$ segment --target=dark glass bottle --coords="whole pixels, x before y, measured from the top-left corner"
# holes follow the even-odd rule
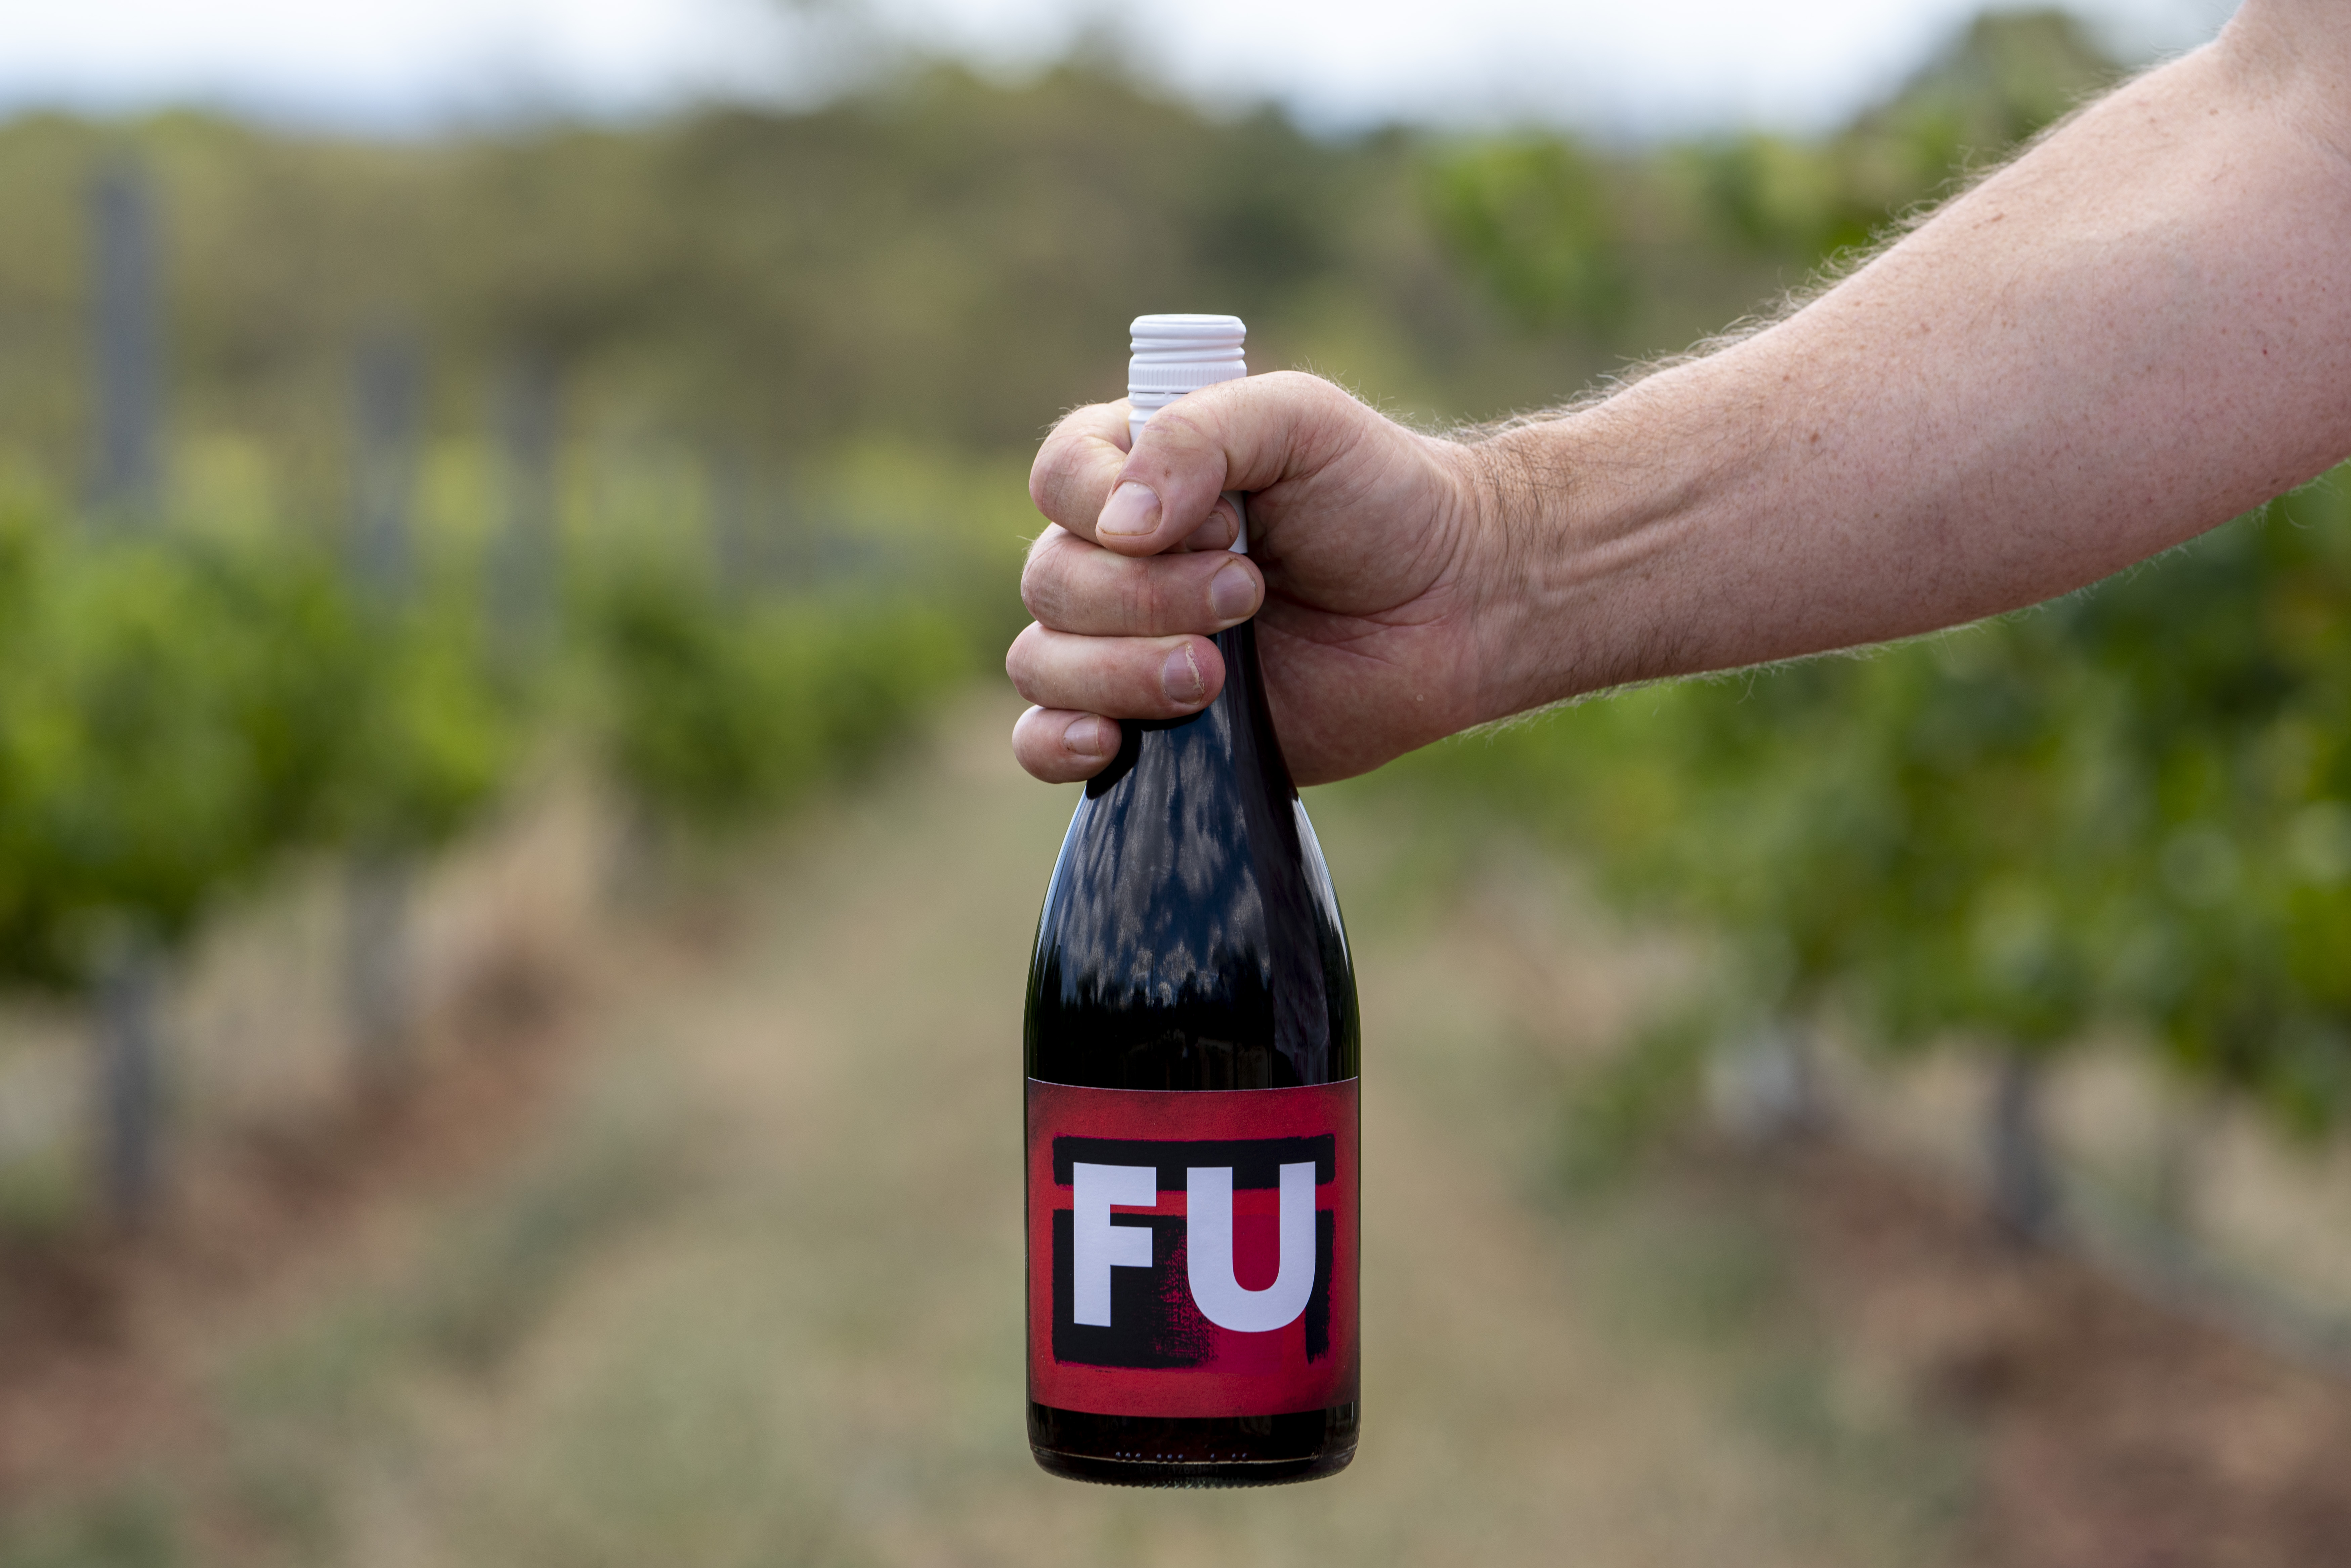
[[[1224,1105],[1264,1104],[1273,1097],[1237,1092],[1337,1084],[1345,1088],[1339,1222],[1344,1228],[1335,1266],[1325,1234],[1322,1268],[1338,1271],[1348,1367],[1337,1402],[1317,1408],[1228,1415],[1104,1414],[1029,1401],[1029,1435],[1040,1465],[1060,1476],[1149,1486],[1229,1486],[1298,1480],[1335,1473],[1352,1459],[1358,1430],[1353,1357],[1354,1273],[1353,1080],[1359,1071],[1356,997],[1347,942],[1328,872],[1270,720],[1252,622],[1218,634],[1228,676],[1217,701],[1189,720],[1124,724],[1118,758],[1086,787],[1056,864],[1040,923],[1028,992],[1025,1055],[1029,1080],[1092,1089],[1193,1092],[1230,1097],[1178,1107],[1216,1116]],[[1040,1286],[1038,1163],[1031,1161],[1032,1312]],[[1031,1322],[1032,1390],[1042,1336]],[[1190,1150],[1235,1146],[1196,1143],[1149,1146]],[[1035,1083],[1031,1082],[1031,1143],[1038,1138]]]

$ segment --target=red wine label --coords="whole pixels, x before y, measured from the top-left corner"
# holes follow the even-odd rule
[[[1322,1409],[1357,1397],[1358,1121],[1356,1080],[1296,1089],[1185,1092],[1105,1090],[1030,1081],[1027,1083],[1029,1362],[1030,1398],[1051,1407],[1142,1417],[1259,1416]]]

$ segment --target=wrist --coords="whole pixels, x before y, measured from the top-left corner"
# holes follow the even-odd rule
[[[1635,498],[1611,481],[1588,412],[1514,428],[1463,449],[1464,531],[1475,566],[1474,659],[1482,674],[1475,722],[1485,722],[1666,673],[1646,650],[1654,642],[1637,631],[1641,580],[1655,567],[1637,539],[1646,520],[1636,516]]]
[[[1758,580],[1786,569],[1762,536],[1764,495],[1787,487],[1770,472],[1770,455],[1786,443],[1777,433],[1782,377],[1770,363],[1753,363],[1761,338],[1704,361],[1660,372],[1594,407],[1506,431],[1468,449],[1491,603],[1480,616],[1495,679],[1493,718],[1634,683],[1721,669],[1810,650],[1791,642],[1792,606]]]

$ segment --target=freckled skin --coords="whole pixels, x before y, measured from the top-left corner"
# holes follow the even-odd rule
[[[2335,0],[2249,0],[2216,42],[2118,88],[1800,311],[1723,350],[1655,373],[1604,402],[1469,444],[1406,432],[1317,378],[1282,373],[1207,388],[1169,407],[1129,451],[1123,402],[1077,411],[1040,451],[1031,490],[1049,519],[1023,578],[1035,624],[1012,645],[1007,669],[1034,706],[1015,727],[1015,754],[1034,775],[1057,781],[1091,777],[1116,752],[1116,717],[1165,717],[1211,701],[1224,678],[1207,590],[1231,527],[1214,507],[1220,490],[1252,492],[1249,571],[1260,584],[1259,636],[1270,703],[1300,782],[1348,777],[1462,727],[1625,681],[1720,669],[1921,632],[2067,592],[2210,528],[2351,456],[2351,6]],[[1097,540],[1093,524],[1120,482],[1142,483],[1160,503],[1153,530]]]

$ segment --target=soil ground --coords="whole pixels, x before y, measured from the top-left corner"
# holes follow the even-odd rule
[[[86,1294],[0,1327],[0,1564],[329,1563],[367,1565],[1202,1563],[2014,1564],[2061,1568],[2325,1563],[2351,1534],[2351,1478],[2325,1462],[2351,1432],[2351,1393],[2130,1300],[2074,1264],[2003,1252],[1948,1193],[1834,1145],[1761,1159],[1698,1148],[1580,1196],[1560,1179],[1561,1106],[1573,1074],[1672,967],[1590,925],[1562,883],[1516,856],[1471,871],[1369,790],[1332,791],[1312,802],[1354,928],[1365,1021],[1365,1442],[1355,1466],[1330,1482],[1245,1494],[1144,1494],[1050,1480],[1030,1464],[1021,1429],[1018,1009],[1035,905],[1071,799],[1011,769],[1001,703],[976,698],[889,779],[829,804],[584,965],[510,1069],[473,1068],[419,1096],[405,1129],[325,1143],[254,1189],[343,1194],[252,1228],[243,1268],[204,1268],[190,1240],[15,1269],[16,1280],[81,1278]]]

